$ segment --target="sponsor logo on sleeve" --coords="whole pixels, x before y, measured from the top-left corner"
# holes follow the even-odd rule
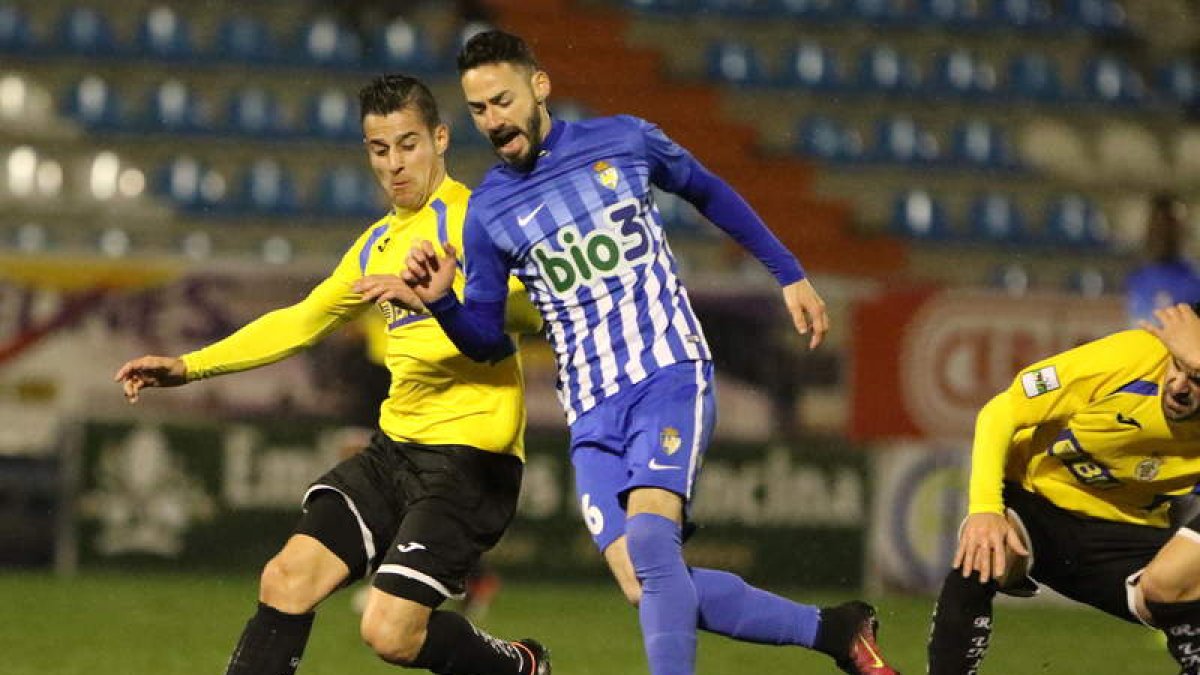
[[[1047,366],[1037,370],[1023,373],[1020,378],[1025,393],[1028,398],[1033,398],[1057,389],[1061,387],[1055,366]]]

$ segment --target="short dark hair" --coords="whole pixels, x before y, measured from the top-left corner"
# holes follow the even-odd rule
[[[418,79],[400,74],[390,74],[377,77],[359,91],[360,115],[360,122],[369,114],[385,115],[412,107],[417,111],[431,132],[440,124],[441,120],[436,100],[426,85]]]
[[[467,41],[457,56],[457,69],[460,74],[483,65],[505,63],[516,65],[535,71],[541,69],[532,50],[526,42],[518,36],[499,30],[488,30],[476,34]]]

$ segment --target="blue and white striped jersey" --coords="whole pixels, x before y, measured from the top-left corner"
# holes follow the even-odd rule
[[[617,116],[570,123],[555,121],[533,169],[528,174],[500,164],[491,170],[472,195],[465,225],[466,301],[497,302],[506,297],[508,272],[521,279],[545,321],[545,332],[557,358],[559,397],[570,423],[605,398],[641,380],[659,368],[682,361],[710,360],[710,350],[681,282],[650,187],[676,192],[687,182],[696,160],[655,126],[635,117]]]

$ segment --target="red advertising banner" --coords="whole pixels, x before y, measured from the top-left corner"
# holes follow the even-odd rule
[[[1021,367],[1040,359],[1128,326],[1119,298],[1087,298],[1064,294],[1034,294],[1019,298],[992,292],[924,288],[887,292],[857,304],[853,310],[853,336],[851,340],[851,436],[856,440],[908,438],[970,437],[978,409],[990,398],[1008,386]]]

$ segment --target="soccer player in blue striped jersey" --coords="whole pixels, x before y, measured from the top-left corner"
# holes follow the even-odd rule
[[[697,628],[752,642],[812,647],[831,655],[845,672],[878,675],[895,673],[878,654],[874,609],[858,601],[826,609],[800,604],[752,587],[731,573],[685,566],[681,551],[687,509],[714,421],[713,369],[708,345],[678,274],[651,191],[653,185],[681,196],[763,262],[779,282],[794,325],[816,348],[829,328],[824,304],[801,268],[743,199],[652,123],[623,115],[571,123],[551,119],[546,105],[551,82],[521,38],[496,30],[472,37],[459,55],[458,65],[466,101],[478,130],[488,138],[502,162],[489,172],[471,198],[464,227],[466,283],[461,304],[450,285],[459,253],[444,242],[440,251],[428,240],[413,247],[405,276],[458,348],[477,361],[501,359],[514,348],[502,331],[505,280],[510,272],[523,282],[545,321],[545,331],[557,357],[559,395],[569,423],[577,493],[587,526],[627,598],[638,607],[646,655],[653,675],[693,674]]]

